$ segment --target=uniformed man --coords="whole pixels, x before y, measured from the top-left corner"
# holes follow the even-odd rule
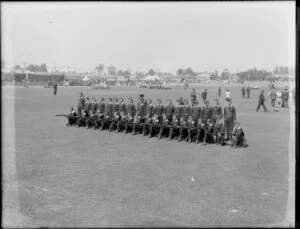
[[[125,135],[128,131],[128,128],[131,127],[133,128],[134,118],[136,115],[136,108],[132,98],[127,99],[129,100],[129,104],[127,104],[126,111],[126,119],[124,133]]]
[[[201,94],[203,101],[205,101],[207,97],[207,89],[206,89],[202,92],[202,96]]]
[[[150,139],[154,134],[154,132],[159,132],[159,130],[163,122],[163,119],[164,107],[161,100],[159,99],[157,99],[157,103],[155,107],[154,108],[154,114],[153,121],[150,125],[149,136]]]
[[[259,96],[258,106],[257,107],[256,112],[258,112],[261,106],[263,107],[265,112],[269,112],[268,111],[264,103],[265,99],[264,94],[264,90],[261,90],[261,92]]]
[[[246,90],[247,95],[247,99],[249,99],[250,93],[251,90],[249,86],[248,86]]]
[[[95,97],[93,97],[91,103],[90,107],[91,106],[90,108],[92,112],[93,115],[94,113],[94,116],[97,112],[97,107],[98,105]]]
[[[212,143],[214,139],[214,123],[211,119],[207,119],[206,123],[205,128],[204,134],[203,145],[207,145],[207,143]]]
[[[56,95],[57,94],[57,90],[58,86],[57,82],[54,82],[53,87],[54,91],[53,94]]]
[[[80,94],[80,96],[78,100],[77,111],[78,116],[81,117],[82,113],[82,111],[84,108],[85,103],[85,99],[83,95],[83,92],[78,93]]]
[[[186,98],[185,101],[184,105],[182,109],[182,117],[180,123],[179,132],[179,136],[178,141],[182,141],[183,138],[188,137],[187,128],[188,130],[188,122],[191,112],[191,108],[188,103],[188,101]],[[189,139],[187,138],[186,138],[187,140]]]
[[[219,104],[219,100],[217,99],[215,99],[215,104],[212,108],[212,122],[213,120],[215,124],[218,119],[222,119],[222,109],[220,105]]]
[[[110,132],[116,127],[118,122],[119,122],[121,118],[119,109],[120,107],[120,105],[117,97],[115,97],[114,100],[114,102],[112,106],[112,111],[113,113],[111,121],[109,128],[109,132]]]
[[[163,122],[160,128],[158,138],[161,139],[164,134],[164,133],[170,126],[172,122],[174,110],[174,106],[171,99],[168,99],[168,105],[167,103],[164,107],[164,115],[163,113],[164,118]],[[169,134],[169,131],[168,132]]]
[[[170,127],[169,134],[169,140],[172,140],[174,132],[174,131],[178,131],[179,130],[180,122],[180,121],[182,117],[182,107],[180,99],[179,99],[176,101],[177,103],[174,108],[173,118],[172,119],[172,123]]]
[[[245,98],[245,94],[246,90],[244,86],[243,86],[241,90],[242,96],[242,98]]]
[[[89,115],[91,107],[91,102],[89,98],[90,97],[86,97],[86,101],[84,105],[84,109]]]
[[[228,104],[224,107],[224,127],[226,136],[226,140],[228,141],[232,139],[233,125],[236,120],[236,110],[234,106],[232,104],[232,100],[229,100]]]
[[[101,124],[105,116],[105,99],[102,97],[101,97],[97,106],[96,121],[95,119],[94,128],[95,129],[102,125]]]
[[[82,111],[82,115],[77,119],[77,127],[85,126],[86,125],[86,121],[89,116],[89,114],[87,110],[83,109]]]
[[[94,127],[96,119],[97,119],[96,114],[96,112],[95,114],[91,108],[89,115],[88,119],[87,117],[86,120],[86,127],[87,129],[92,126]]]
[[[204,140],[203,144],[206,144],[205,137],[207,133],[206,133],[209,129],[208,123],[207,122],[212,119],[212,109],[209,105],[209,101],[207,100],[205,100],[204,103],[205,104],[202,109],[201,117],[202,121],[202,124],[205,124],[201,126],[200,131],[202,130],[204,133]],[[198,134],[197,132],[197,136],[198,138]],[[199,134],[200,136],[200,133]]]
[[[68,120],[67,125],[68,126],[70,126],[76,124],[77,120],[78,119],[77,114],[73,106],[72,108],[71,106],[70,113],[67,117]]]
[[[108,98],[108,100],[106,104],[105,105],[105,115],[103,119],[102,120],[100,130],[101,131],[107,127],[109,127],[111,121],[113,116],[113,100],[112,98]]]
[[[126,119],[126,105],[124,100],[125,99],[121,97],[120,100],[119,107],[119,111],[120,119],[117,123],[117,127],[116,132],[119,132],[121,130],[121,126],[123,127],[125,123]]]
[[[244,147],[244,148],[248,146],[247,143],[247,139],[246,141],[245,135],[243,130],[240,126],[239,122],[235,122],[235,128],[233,132],[233,135],[234,137],[232,141],[231,147],[237,148],[238,147]]]
[[[222,122],[221,123],[221,119],[217,119],[217,121],[215,125],[214,126],[214,140],[217,145],[226,145],[225,138],[224,126]]]
[[[139,100],[137,104],[137,112],[135,118],[135,120],[133,124],[133,135],[135,135],[140,128],[143,123],[144,123],[146,115],[146,108],[147,104],[145,100],[144,99],[144,94],[140,94]]]
[[[196,94],[195,89],[192,89],[191,98],[191,105],[193,108],[194,105],[195,100],[196,102]]]
[[[152,101],[153,100],[149,99],[147,101],[146,111],[146,115],[145,122],[143,124],[143,130],[142,132],[143,136],[146,136],[149,131],[150,127],[150,123],[151,124],[153,120],[154,110],[154,104],[153,106]]]
[[[192,108],[191,113],[191,119],[189,123],[188,130],[188,142],[191,143],[193,138],[192,137],[193,133],[196,131],[197,134],[197,126],[200,120],[201,114],[201,108],[202,107],[198,106],[198,102],[199,101],[195,100],[194,105]]]

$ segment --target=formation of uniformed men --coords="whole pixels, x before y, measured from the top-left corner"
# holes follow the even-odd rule
[[[222,145],[230,144],[235,147],[245,147],[246,140],[243,131],[236,121],[236,111],[230,99],[224,109],[220,106],[218,99],[215,100],[215,104],[211,107],[205,95],[203,99],[204,106],[200,106],[195,94],[191,94],[192,106],[190,106],[187,99],[179,98],[174,106],[170,98],[165,105],[161,100],[157,99],[156,104],[153,104],[151,99],[145,100],[143,94],[140,94],[136,106],[132,98],[128,98],[129,103],[125,104],[124,98],[111,98],[105,99],[101,97],[98,103],[95,98],[84,97],[82,92],[78,100],[77,112],[72,106],[69,116],[67,116],[68,120],[67,126],[75,125],[78,127],[84,126],[88,128],[113,131],[126,133],[130,132],[134,135],[140,132],[143,136],[165,138],[169,140],[176,139],[180,142],[184,140],[190,143],[193,142],[197,144],[201,142],[205,145],[209,143],[214,143]],[[239,126],[234,129],[235,124]],[[221,119],[224,119],[224,123],[222,123]]]

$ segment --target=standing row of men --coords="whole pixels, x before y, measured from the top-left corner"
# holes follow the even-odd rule
[[[201,141],[205,144],[212,142],[223,144],[230,140],[233,142],[240,142],[237,146],[245,142],[244,135],[239,141],[232,137],[234,133],[233,129],[236,118],[236,111],[230,100],[223,110],[218,101],[211,108],[208,101],[204,99],[204,106],[199,106],[198,100],[192,100],[192,106],[189,106],[187,99],[179,98],[174,106],[170,98],[164,106],[161,100],[157,98],[157,104],[153,104],[151,99],[145,100],[143,94],[140,94],[137,104],[135,105],[132,98],[129,98],[129,103],[125,104],[124,98],[108,98],[106,102],[102,97],[98,103],[94,97],[91,102],[89,98],[84,98],[82,92],[78,101],[77,112],[78,116],[73,114],[77,113],[72,109],[72,115],[68,116],[68,125],[76,124],[78,127],[83,126],[97,128],[101,130],[107,129],[110,131],[114,130],[118,132],[122,131],[127,134],[131,129],[133,136],[139,132],[146,136],[147,134],[150,138],[156,135],[159,138],[166,137],[170,140],[177,136],[177,141],[187,140],[185,141],[198,143]],[[224,124],[220,121],[224,118]]]

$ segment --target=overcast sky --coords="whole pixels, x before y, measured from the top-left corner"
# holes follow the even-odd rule
[[[274,2],[183,2],[165,3],[153,2],[143,3],[133,2],[129,3],[95,2],[85,3],[75,2],[71,3],[47,2],[1,3],[2,57],[8,65],[20,64],[24,62],[37,64],[46,63],[50,72],[53,65],[60,66],[69,66],[84,71],[92,70],[99,63],[115,66],[119,69],[127,69],[147,71],[151,68],[165,72],[169,71],[175,73],[178,68],[185,68],[190,66],[194,71],[205,71],[222,70],[227,67],[232,71],[240,71],[255,67],[272,70],[275,65],[284,65],[293,66],[295,62],[295,2]]]

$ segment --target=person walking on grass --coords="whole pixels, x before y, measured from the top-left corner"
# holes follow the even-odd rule
[[[261,106],[263,107],[265,112],[269,112],[268,111],[264,103],[265,99],[264,94],[264,90],[261,90],[261,92],[259,96],[258,106],[257,107],[256,112],[258,112]]]

